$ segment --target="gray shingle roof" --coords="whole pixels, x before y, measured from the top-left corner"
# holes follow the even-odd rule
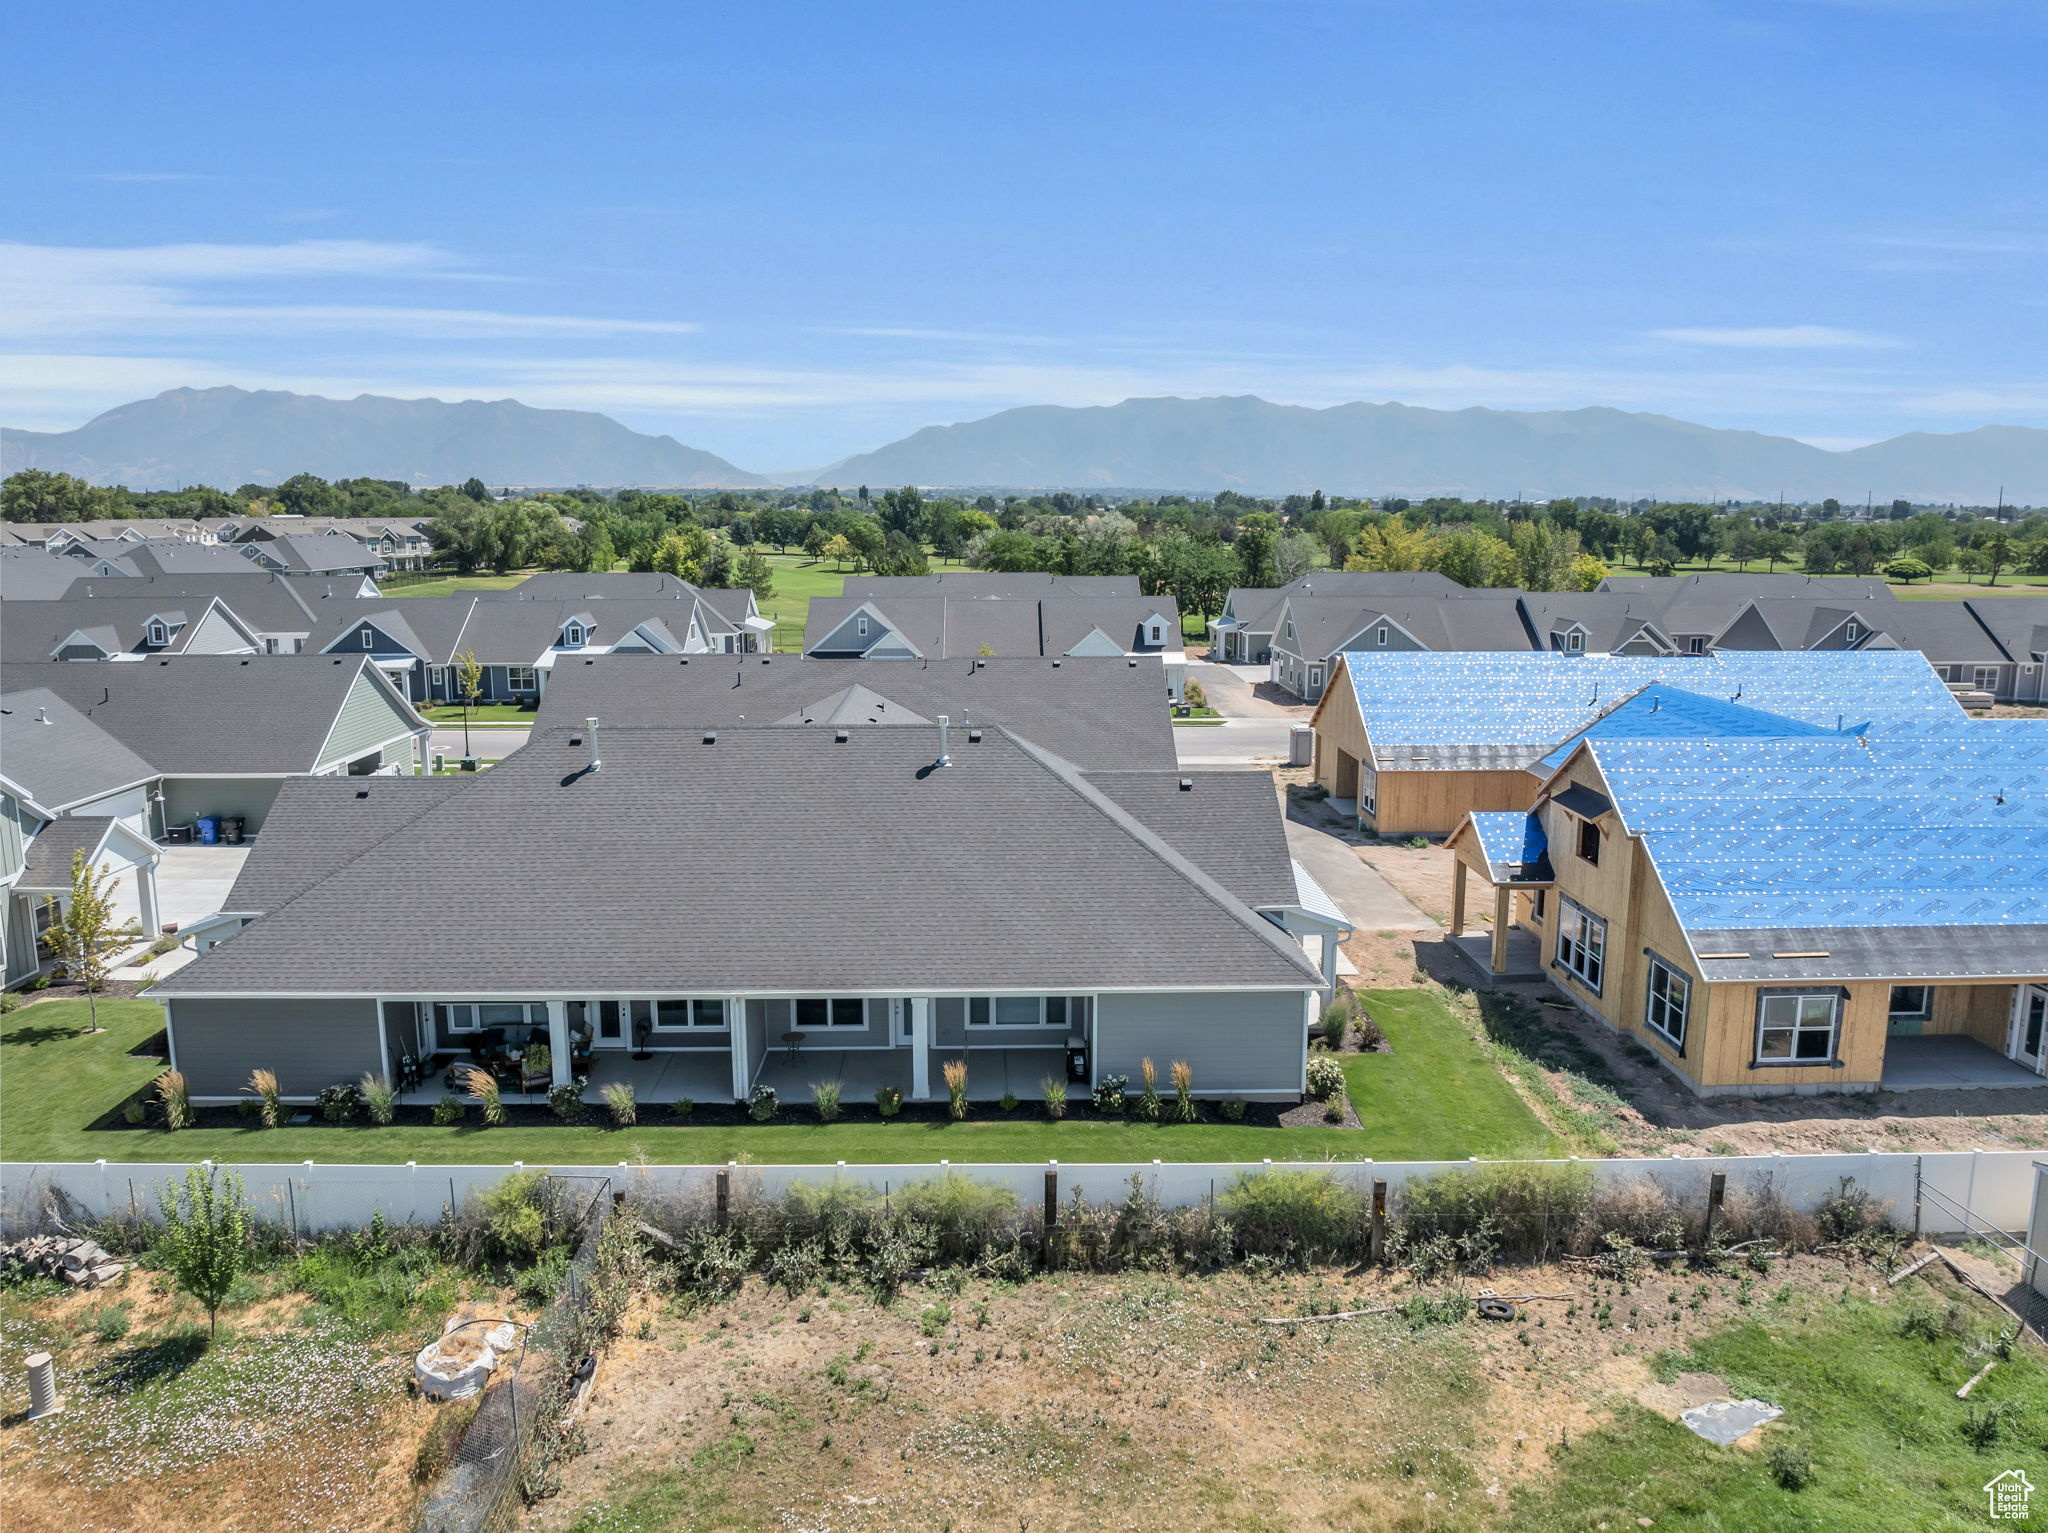
[[[953,661],[942,663],[814,659],[788,655],[675,657],[622,655],[558,659],[540,703],[535,726],[540,731],[597,716],[608,726],[774,724],[858,685],[921,719],[947,715],[955,725],[1003,725],[1042,748],[1085,768],[1172,770],[1176,763],[1173,728],[1161,680],[1149,663],[1133,667],[1118,659]]]
[[[1702,977],[1711,982],[1788,983],[1835,982],[1847,979],[1890,979],[1903,982],[2007,976],[2034,978],[2048,973],[2048,925],[1718,929],[1692,934]],[[1776,953],[1820,953],[1814,958],[1775,958]],[[1716,959],[1713,954],[1747,954]]]
[[[1164,841],[1181,851],[1240,899],[1254,906],[1294,905],[1298,900],[1293,865],[1272,779],[1268,773],[1225,770],[1204,772],[1090,772],[1087,780]]]
[[[297,776],[285,782],[222,908],[236,914],[261,913],[275,908],[331,874],[445,800],[468,780],[460,777],[402,776]]]
[[[77,582],[89,578],[89,571],[81,561],[50,554],[40,548],[18,545],[0,549],[0,600],[13,602],[50,600],[65,596]]]
[[[567,729],[547,732],[363,855],[161,983],[160,994],[696,994],[1190,986],[1312,988],[1319,979],[1300,948],[1075,774],[998,729],[954,748],[952,766],[932,770],[935,742],[928,730],[854,729],[843,743],[828,731],[722,727],[709,745],[698,731],[607,729],[600,772],[585,771],[589,748]]]
[[[116,821],[110,816],[59,817],[38,832],[28,844],[21,873],[13,887],[22,892],[65,890],[71,888],[74,858],[82,851],[90,861],[95,855]]]
[[[113,664],[64,663],[6,665],[0,672],[7,688],[47,688],[150,764],[155,776],[304,773],[314,768],[344,701],[367,662],[362,656],[300,656],[189,656]]]
[[[7,690],[0,698],[0,771],[42,807],[52,812],[158,776],[152,764],[90,719],[53,689],[19,684],[16,678],[34,668],[9,666],[2,672]]]

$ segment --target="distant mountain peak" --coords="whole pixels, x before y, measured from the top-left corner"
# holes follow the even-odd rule
[[[69,472],[97,483],[121,483],[137,489],[178,488],[199,482],[229,489],[243,483],[276,483],[297,472],[311,472],[327,478],[376,477],[423,485],[459,483],[473,476],[493,485],[633,485],[687,488],[754,487],[772,482],[668,437],[638,433],[599,413],[529,407],[513,399],[448,401],[362,393],[349,400],[224,385],[205,388],[182,387],[111,409],[71,432],[0,431],[0,463],[7,472],[29,467]]]

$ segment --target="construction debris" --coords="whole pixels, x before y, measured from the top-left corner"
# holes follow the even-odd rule
[[[19,1271],[32,1275],[58,1278],[77,1287],[95,1289],[119,1279],[128,1268],[98,1244],[88,1240],[54,1236],[36,1236],[0,1247],[0,1269]]]

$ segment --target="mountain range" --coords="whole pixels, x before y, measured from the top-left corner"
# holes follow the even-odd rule
[[[533,409],[513,400],[448,402],[362,395],[350,400],[223,387],[174,390],[111,410],[71,432],[0,431],[0,471],[37,467],[140,489],[277,482],[296,472],[441,484],[477,477],[492,485],[717,487],[901,485],[999,489],[1150,489],[1155,491],[1505,496],[1599,495],[1705,499],[1877,502],[2048,504],[2048,430],[1999,424],[1953,434],[1915,432],[1841,452],[1794,439],[1600,407],[1563,411],[1437,410],[1392,403],[1306,408],[1246,397],[1132,399],[1100,407],[1024,406],[960,424],[934,426],[822,469],[758,475],[669,437],[640,434],[597,412]]]
[[[274,485],[296,473],[400,480],[418,486],[460,483],[473,476],[495,485],[566,487],[581,484],[743,488],[772,482],[668,437],[640,434],[595,412],[533,408],[512,400],[448,402],[367,395],[341,400],[277,391],[177,388],[109,411],[70,432],[0,431],[0,462],[8,473],[31,466],[138,489],[174,489],[200,483],[228,489],[247,483]]]

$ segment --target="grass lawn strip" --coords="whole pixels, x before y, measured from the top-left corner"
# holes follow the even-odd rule
[[[162,1058],[129,1052],[162,1029],[162,1008],[146,999],[101,1002],[104,1033],[87,1036],[83,1001],[52,1001],[21,1007],[0,1025],[0,1158],[12,1161],[320,1161],[340,1163],[609,1164],[644,1154],[655,1163],[710,1164],[746,1157],[765,1163],[1029,1162],[1241,1161],[1338,1158],[1414,1159],[1511,1158],[1562,1154],[1561,1144],[1500,1074],[1473,1032],[1427,991],[1362,991],[1394,1046],[1391,1054],[1344,1056],[1347,1080],[1363,1129],[1229,1125],[1216,1120],[1214,1104],[1202,1105],[1209,1120],[1193,1126],[1104,1121],[1047,1122],[1034,1101],[1005,1118],[965,1122],[809,1122],[808,1105],[789,1104],[777,1123],[722,1126],[661,1122],[620,1130],[589,1123],[480,1128],[473,1108],[467,1125],[318,1125],[274,1129],[204,1127],[174,1134],[125,1126],[119,1109],[165,1068]]]

